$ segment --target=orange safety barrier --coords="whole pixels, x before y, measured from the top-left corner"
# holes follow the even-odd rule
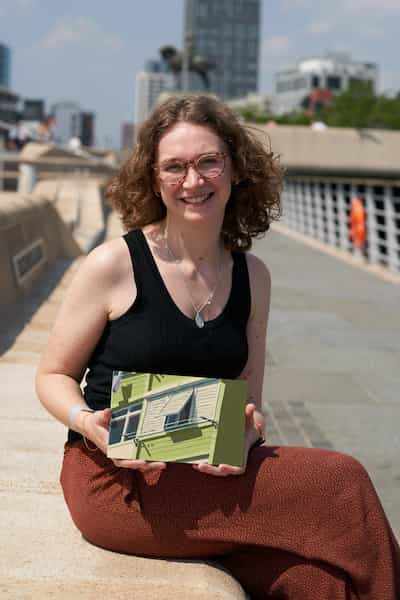
[[[358,198],[353,198],[351,201],[351,205],[349,223],[349,233],[353,246],[361,249],[365,246],[366,238],[366,214],[364,206],[362,200]]]

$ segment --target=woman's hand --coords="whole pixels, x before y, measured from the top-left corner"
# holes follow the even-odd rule
[[[243,465],[239,467],[225,464],[221,464],[216,466],[205,463],[194,464],[193,468],[200,472],[212,475],[224,477],[231,475],[241,475],[246,471],[248,455],[253,444],[263,435],[264,425],[264,418],[259,411],[256,410],[256,406],[252,403],[246,405],[245,411],[246,419],[245,429],[244,450]]]
[[[103,410],[90,413],[85,413],[82,427],[84,431],[83,435],[106,455],[107,453],[110,421],[112,413],[111,409],[108,408]],[[153,471],[159,471],[166,468],[165,462],[150,462],[142,460],[113,459],[113,463],[120,468],[127,468],[137,470],[144,472]]]

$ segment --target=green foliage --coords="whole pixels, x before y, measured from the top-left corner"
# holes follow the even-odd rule
[[[370,115],[376,101],[372,88],[364,82],[359,81],[354,83],[343,93],[335,97],[330,108],[325,110],[323,117],[325,123],[330,126],[364,128],[369,127]]]
[[[255,123],[265,123],[271,118],[268,114],[260,109],[258,105],[252,104],[248,104],[238,108],[237,111],[238,113],[245,121]]]
[[[377,98],[370,115],[369,126],[372,127],[390,129],[400,129],[400,98],[388,98],[384,96],[381,96]]]
[[[385,96],[375,96],[371,84],[363,81],[354,81],[346,91],[339,95],[335,96],[331,106],[313,114],[306,111],[299,111],[277,116],[261,111],[257,105],[249,104],[237,110],[244,120],[255,123],[265,123],[273,119],[277,124],[290,125],[310,125],[314,120],[322,121],[331,127],[371,128],[394,129],[400,129],[400,97],[394,98],[389,98]]]
[[[315,119],[309,114],[305,112],[294,112],[288,113],[283,115],[271,117],[277,124],[286,125],[310,125]]]

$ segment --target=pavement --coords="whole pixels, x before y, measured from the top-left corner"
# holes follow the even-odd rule
[[[374,483],[393,529],[400,540],[400,279],[371,269],[333,250],[321,251],[315,243],[304,240],[280,226],[262,241],[257,242],[255,251],[270,268],[272,280],[272,296],[268,338],[268,350],[263,402],[267,413],[267,437],[270,443],[330,448],[353,455],[366,467]]]
[[[269,266],[272,277],[272,300],[269,329],[264,404],[268,417],[267,431],[268,443],[333,448],[353,455],[367,467],[395,532],[400,538],[400,286],[359,265],[355,266],[305,243],[289,233],[276,229],[255,244],[255,251]],[[41,407],[35,396],[33,381],[37,362],[66,289],[81,259],[72,262],[61,260],[52,267],[30,297],[15,307],[14,314],[0,324],[0,373],[3,390],[3,401],[0,406],[0,513],[3,526],[0,531],[0,597],[14,599],[47,597],[61,599],[80,593],[82,598],[93,598],[106,585],[118,590],[121,599],[132,595],[132,572],[142,588],[135,588],[135,596],[152,599],[156,577],[160,591],[175,581],[185,597],[202,598],[201,582],[207,580],[208,592],[216,598],[245,598],[226,574],[213,575],[216,570],[194,563],[198,585],[197,594],[193,590],[193,575],[188,583],[186,563],[153,561],[117,555],[92,547],[82,540],[70,521],[60,491],[58,475],[66,432],[64,427],[52,419]],[[107,238],[120,235],[121,229],[114,215],[110,216]]]

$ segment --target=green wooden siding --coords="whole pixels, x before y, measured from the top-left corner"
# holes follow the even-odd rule
[[[235,382],[224,380],[221,386],[218,402],[218,415],[217,419],[219,423],[218,433],[214,447],[210,452],[209,464],[219,464],[223,463],[237,466],[241,466],[243,461],[243,445],[245,422],[246,388],[247,390],[246,382],[237,380],[233,381]]]
[[[216,434],[216,429],[211,423],[199,426],[189,427],[168,432],[163,435],[159,435],[152,437],[147,437],[140,442],[137,457],[144,460],[179,461],[189,460],[193,457],[201,455],[208,456],[210,447]]]

